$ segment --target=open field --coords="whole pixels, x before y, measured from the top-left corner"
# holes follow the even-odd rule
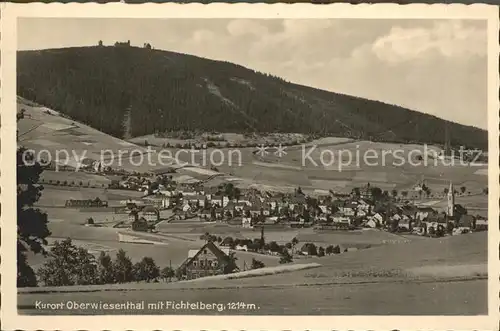
[[[487,315],[487,280],[476,280],[476,281],[416,283],[386,283],[297,287],[293,286],[227,289],[172,290],[166,289],[145,290],[139,291],[78,293],[78,302],[100,302],[113,303],[145,301],[146,308],[142,310],[100,310],[96,309],[80,310],[36,310],[34,304],[38,299],[46,303],[64,302],[75,299],[75,293],[31,293],[18,295],[18,314],[59,314],[63,315],[76,314],[168,314],[245,315],[249,314],[262,315],[413,315]],[[175,301],[214,303],[240,302],[255,305],[255,309],[223,310],[161,310],[148,308],[147,304],[167,300]]]
[[[408,244],[387,245],[366,250],[320,258],[308,259],[307,263],[321,263],[322,267],[278,275],[228,280],[201,280],[197,282],[161,283],[97,287],[108,291],[78,293],[78,300],[85,302],[122,302],[126,300],[152,302],[159,300],[194,301],[225,303],[232,301],[239,301],[255,305],[252,309],[235,311],[175,311],[175,313],[194,314],[284,314],[351,315],[403,314],[449,315],[456,314],[474,315],[487,313],[487,282],[485,278],[485,272],[487,238],[486,233],[474,234],[440,239],[416,241]],[[22,293],[31,291],[27,288],[18,295],[20,314],[68,314],[68,310],[34,310],[34,301],[59,302],[73,299],[74,293]],[[442,266],[450,266],[454,270],[463,270],[457,274],[442,273]],[[169,314],[174,312],[148,309],[146,304],[145,312],[153,314]],[[86,310],[72,311],[73,314],[92,314],[100,310]],[[115,311],[105,311],[110,314],[119,313]],[[463,272],[470,268],[472,273]],[[434,266],[430,272],[429,266]],[[138,312],[132,310],[127,313]]]
[[[107,187],[112,181],[107,177],[94,174],[87,173],[79,171],[58,171],[44,170],[41,175],[41,182],[45,184],[55,184],[58,182],[62,184],[66,181],[68,185],[78,187],[84,186],[97,187]]]

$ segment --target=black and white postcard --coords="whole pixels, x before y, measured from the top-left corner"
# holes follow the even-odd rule
[[[1,85],[2,321],[6,329],[167,330],[288,330],[493,329],[498,327],[499,220],[498,7],[483,5],[385,5],[145,4],[70,4],[2,4],[1,23]]]

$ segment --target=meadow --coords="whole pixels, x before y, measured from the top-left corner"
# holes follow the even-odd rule
[[[417,241],[406,244],[386,245],[366,250],[319,258],[308,259],[307,263],[320,263],[322,267],[288,273],[250,278],[150,284],[133,284],[105,286],[96,286],[92,293],[89,287],[78,293],[78,300],[86,302],[118,302],[143,300],[147,303],[165,299],[222,303],[233,302],[242,302],[253,305],[250,309],[234,311],[171,311],[147,309],[139,313],[160,314],[249,314],[290,315],[299,314],[322,315],[381,315],[385,314],[408,315],[420,314],[431,315],[478,315],[487,313],[487,299],[488,295],[485,268],[487,257],[487,233],[479,233],[460,236]],[[19,314],[69,314],[66,310],[51,311],[34,309],[34,301],[57,302],[73,299],[71,289],[60,289],[59,292],[47,294],[42,291],[21,291],[18,296]],[[71,311],[72,314],[90,314],[99,312],[95,310]],[[443,272],[443,265],[456,272],[452,274]],[[106,315],[119,313],[106,310]]]

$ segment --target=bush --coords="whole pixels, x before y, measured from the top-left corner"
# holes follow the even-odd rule
[[[318,256],[321,257],[325,256],[325,249],[323,247],[319,247],[318,252]]]
[[[167,266],[161,270],[160,277],[165,281],[171,281],[172,279],[175,275],[175,271],[172,267],[168,266]]]
[[[292,256],[287,252],[289,251],[283,251],[280,258],[279,262],[280,264],[284,264],[293,262]]]
[[[265,266],[265,264],[261,261],[254,258],[252,258],[251,267],[251,269],[255,269],[264,268]]]
[[[273,241],[269,243],[269,250],[272,252],[280,252],[280,246],[275,242],[277,241]]]
[[[232,273],[238,270],[238,268],[236,262],[238,258],[236,257],[234,252],[231,252],[227,258],[227,263],[224,269],[224,274]]]

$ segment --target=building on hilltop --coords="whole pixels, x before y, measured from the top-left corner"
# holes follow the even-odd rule
[[[130,41],[129,39],[127,42],[115,42],[114,46],[117,47],[129,47],[131,46]]]

